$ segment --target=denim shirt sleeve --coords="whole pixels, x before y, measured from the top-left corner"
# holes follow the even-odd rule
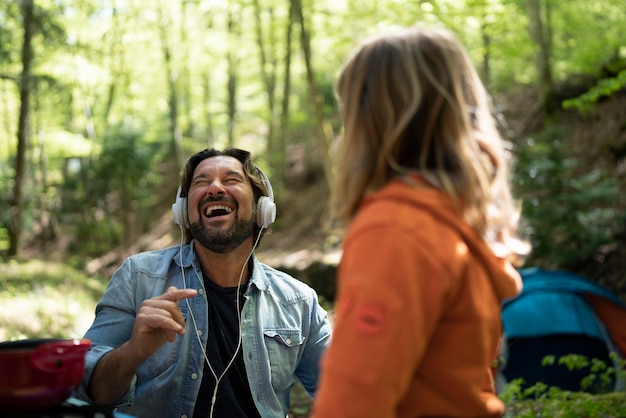
[[[135,311],[134,290],[130,278],[132,274],[131,260],[127,258],[113,275],[102,298],[96,306],[96,319],[83,338],[91,340],[92,349],[86,354],[83,381],[76,394],[78,398],[91,402],[88,393],[87,388],[97,364],[103,356],[129,339],[131,334],[135,318]],[[132,384],[130,389],[120,402],[121,404],[132,403],[133,399],[133,389]]]

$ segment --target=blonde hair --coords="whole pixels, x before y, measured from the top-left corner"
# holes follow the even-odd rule
[[[498,255],[507,256],[528,254],[529,246],[517,237],[518,208],[511,196],[504,143],[497,130],[490,111],[488,95],[466,51],[450,31],[437,28],[408,28],[373,38],[364,43],[342,69],[336,86],[340,103],[343,126],[343,137],[339,144],[335,183],[331,197],[331,216],[345,222],[353,218],[366,195],[380,188],[393,178],[412,172],[420,173],[431,185],[448,193],[466,222],[481,235]]]

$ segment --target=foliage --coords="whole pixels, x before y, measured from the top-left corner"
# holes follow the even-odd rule
[[[74,172],[69,172],[62,186],[63,200],[63,212],[74,228],[73,234],[74,240],[69,250],[82,255],[97,255],[116,245],[124,244],[124,233],[130,231],[135,226],[142,232],[156,216],[148,209],[155,204],[154,188],[161,182],[160,174],[152,168],[158,165],[163,151],[159,152],[159,144],[151,144],[146,141],[141,132],[129,125],[112,126],[102,137],[102,153],[88,158],[78,159],[78,169]]]
[[[616,77],[604,78],[598,81],[597,84],[588,91],[577,97],[564,100],[562,104],[564,109],[569,109],[573,108],[583,113],[587,113],[593,109],[594,109],[598,101],[615,93],[625,88],[626,88],[626,68],[625,70],[620,71]]]
[[[602,168],[594,168],[588,172],[584,170],[576,153],[568,143],[567,139],[569,134],[565,128],[557,126],[551,126],[519,147],[515,166],[514,181],[518,194],[524,197],[523,208],[526,235],[530,237],[533,248],[533,252],[528,260],[528,265],[541,265],[548,268],[566,268],[577,261],[590,257],[599,247],[612,243],[618,234],[619,220],[624,215],[617,212],[616,196],[620,196],[619,182]]]
[[[576,392],[562,391],[556,388],[548,388],[538,383],[533,389],[538,395],[538,399],[528,400],[519,400],[507,402],[507,411],[503,417],[508,418],[611,418],[624,416],[626,409],[624,402],[625,393],[617,393],[594,395],[584,392]],[[512,382],[511,385],[515,385],[519,382]]]
[[[614,361],[616,365],[622,365],[622,370],[617,370],[612,366],[608,366],[604,361],[593,358],[591,359],[583,355],[571,354],[558,358],[558,364],[564,366],[571,371],[575,370],[588,369],[591,374],[583,378],[580,384],[582,390],[598,393],[609,392],[612,388],[610,387],[616,377],[626,378],[626,372],[623,366],[626,366],[626,361],[620,359],[615,353],[611,353],[610,358]],[[553,356],[546,356],[543,360],[542,365],[546,366],[554,364],[557,359]]]
[[[300,42],[301,35],[287,3],[274,0],[206,2],[182,0],[138,0],[131,2],[95,2],[87,0],[41,0],[36,3],[37,31],[34,41],[32,142],[28,154],[29,167],[24,191],[31,196],[22,214],[29,244],[60,234],[75,236],[73,251],[91,256],[117,245],[126,245],[134,234],[148,227],[164,179],[156,174],[168,157],[169,127],[179,120],[182,149],[187,154],[207,146],[225,146],[229,132],[234,131],[235,145],[253,150],[261,161],[292,161],[263,154],[277,113],[271,114],[262,73],[272,73],[276,104],[285,99],[291,100],[283,131],[287,133],[273,152],[285,152],[318,142]],[[411,25],[444,26],[457,33],[493,94],[506,89],[512,84],[532,84],[536,78],[532,57],[536,50],[527,33],[528,19],[523,0],[452,0],[412,2],[311,0],[303,2],[304,17],[310,32],[312,62],[327,124],[340,131],[338,111],[333,91],[335,76],[350,52],[363,38],[394,27]],[[525,208],[536,260],[548,260],[551,264],[566,263],[592,253],[596,246],[611,242],[610,216],[621,217],[607,202],[610,193],[620,196],[614,179],[603,169],[582,170],[582,154],[571,156],[565,139],[567,134],[550,131],[521,148],[517,185],[532,197]],[[605,62],[624,60],[624,25],[623,0],[560,2],[541,0],[542,5],[549,8],[550,53],[556,81],[565,80],[572,74],[596,75]],[[0,135],[4,140],[0,148],[0,205],[11,207],[18,110],[21,34],[20,2],[8,1],[0,4]],[[563,104],[583,109],[624,86],[624,73],[602,81],[586,94]],[[228,97],[228,56],[236,58],[237,97]],[[12,219],[8,211],[0,212],[0,231],[6,231]],[[261,45],[268,54],[268,71],[260,71]],[[231,99],[237,104],[233,120],[229,120],[228,104]],[[234,16],[241,31],[232,32],[229,17]],[[317,155],[307,148],[302,155],[315,162]],[[286,32],[290,24],[293,30],[288,49]],[[315,168],[305,163],[305,173],[316,173]],[[80,168],[76,173],[67,169],[78,161]],[[260,36],[255,31],[257,19],[262,23]],[[291,58],[288,75],[286,61],[287,50]],[[177,96],[170,97],[170,84]],[[40,224],[50,218],[48,227]]]
[[[18,50],[11,46],[19,44],[19,38],[20,34],[18,22],[19,16],[19,6],[18,2],[6,2],[3,12],[5,18],[0,21],[0,63],[5,63],[18,62]]]
[[[556,387],[550,387],[540,382],[528,388],[522,388],[523,379],[516,379],[508,383],[499,396],[507,406],[506,418],[537,418],[541,417],[560,418],[608,418],[626,415],[625,392],[608,393],[610,390],[602,390],[602,382],[606,383],[612,379],[618,377],[622,379],[626,379],[626,360],[618,359],[615,354],[611,354],[617,368],[608,366],[603,362],[596,359],[589,359],[584,356],[574,355],[564,356],[558,359],[559,364],[563,364],[570,370],[585,368],[591,366],[591,374],[580,383],[583,390],[588,390],[595,386],[597,390],[586,392],[574,392],[562,390]],[[543,365],[547,365],[556,362],[555,356],[545,356]]]
[[[38,11],[42,37],[36,39],[36,74],[57,82],[44,84],[39,92],[41,119],[47,131],[64,118],[65,128],[82,129],[92,120],[97,131],[105,131],[107,123],[120,123],[128,116],[141,120],[146,132],[161,125],[164,113],[160,111],[167,99],[166,78],[158,29],[165,31],[172,55],[174,82],[181,94],[179,115],[186,132],[205,142],[208,124],[215,122],[215,137],[223,140],[227,129],[226,108],[226,61],[229,49],[237,49],[241,89],[237,121],[240,134],[263,135],[258,125],[266,120],[267,108],[260,75],[254,20],[256,11],[250,2],[235,0],[227,2],[154,1],[142,0],[115,5],[81,0],[65,0],[60,2],[40,1]],[[533,46],[527,35],[527,19],[522,2],[515,0],[454,0],[407,3],[388,1],[346,1],[305,2],[311,26],[313,61],[320,79],[332,80],[347,55],[362,38],[392,27],[418,24],[446,26],[458,33],[478,67],[490,67],[486,80],[491,88],[502,90],[512,83],[532,83],[534,78],[532,63]],[[592,73],[623,45],[622,28],[625,22],[621,0],[609,0],[601,2],[550,2],[553,39],[552,53],[557,76],[561,80],[573,73]],[[16,2],[4,2],[0,10],[0,26],[1,52],[0,70],[15,77],[19,68],[19,14]],[[271,45],[278,61],[285,48],[282,33],[289,17],[288,5],[271,0],[259,0],[259,9],[268,29],[262,40]],[[302,63],[294,62],[292,95],[297,104],[308,102]],[[238,11],[243,30],[235,40],[228,34],[227,15],[231,7]],[[277,81],[284,79],[282,63],[278,62]],[[298,104],[291,110],[296,113],[306,107]],[[168,21],[158,18],[167,15]],[[299,34],[294,32],[294,43]]]
[[[549,19],[552,38],[551,48],[554,72],[557,80],[566,80],[569,75],[578,73],[589,74],[596,74],[600,63],[608,62],[624,44],[623,32],[619,27],[624,24],[623,0],[605,0],[600,2],[578,1],[558,2],[557,1],[542,1],[549,10]]]

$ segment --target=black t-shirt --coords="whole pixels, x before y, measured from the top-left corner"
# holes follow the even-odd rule
[[[223,288],[211,281],[204,279],[207,294],[209,325],[206,353],[213,371],[219,378],[232,358],[239,338],[239,327],[236,297],[237,287]],[[243,418],[260,417],[253,400],[246,373],[243,357],[243,351],[240,346],[235,360],[226,373],[219,382],[213,416],[215,418]],[[203,376],[193,415],[194,418],[208,418],[210,411],[212,398],[215,387],[216,380],[205,360]],[[247,284],[243,284],[240,288],[240,309],[244,303],[244,294]]]

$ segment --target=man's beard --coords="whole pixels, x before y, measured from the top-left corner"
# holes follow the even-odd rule
[[[209,230],[201,220],[191,224],[189,228],[193,237],[202,245],[211,251],[222,254],[231,252],[238,247],[247,239],[253,235],[256,223],[252,220],[239,220],[236,215],[234,223],[227,231],[215,230]]]

